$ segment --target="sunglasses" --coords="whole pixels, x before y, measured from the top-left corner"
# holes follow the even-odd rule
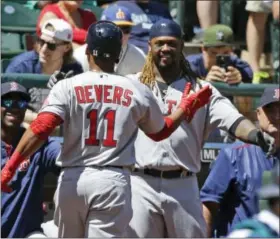
[[[20,100],[6,99],[2,99],[1,102],[1,106],[7,108],[12,109],[10,108],[26,109],[28,105],[28,101],[24,100]]]
[[[122,29],[123,34],[129,34],[131,31],[131,27],[129,26],[120,26],[121,31]]]
[[[40,46],[41,47],[45,45],[46,44],[47,44],[47,48],[52,51],[56,50],[56,49],[58,46],[68,44],[67,42],[59,43],[53,43],[47,42],[44,40],[39,38],[38,41],[38,42]]]

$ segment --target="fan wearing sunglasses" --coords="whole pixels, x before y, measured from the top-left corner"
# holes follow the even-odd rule
[[[23,53],[15,57],[8,66],[5,73],[20,73],[43,74],[51,75],[56,71],[67,73],[72,70],[74,76],[83,72],[81,65],[73,58],[73,50],[72,46],[73,30],[69,23],[61,19],[52,19],[45,22],[41,30],[41,35],[36,37],[39,39],[37,39],[34,50]],[[42,89],[31,88],[29,91],[31,98],[31,100],[29,104],[34,111],[38,112],[49,92],[48,88]],[[35,118],[28,109],[27,117],[25,122],[29,123]]]
[[[144,65],[146,56],[142,50],[134,45],[128,42],[130,35],[131,30],[134,25],[131,18],[131,15],[128,9],[113,3],[108,6],[102,13],[101,19],[114,22],[117,26],[121,28],[123,34],[122,45],[122,49],[118,64],[115,65],[115,69],[116,73],[122,75],[126,75],[136,73],[141,71]],[[85,52],[86,48],[86,44],[74,51],[74,56],[77,60],[83,67],[84,71],[88,71],[89,67],[87,59]]]
[[[34,237],[45,237],[51,235],[51,231],[55,231],[55,228],[48,228],[48,231],[44,231],[41,227],[43,220],[44,213],[42,209],[44,188],[39,186],[44,183],[44,175],[49,172],[59,175],[60,169],[55,165],[55,161],[60,151],[61,146],[59,142],[54,140],[49,139],[43,146],[28,159],[21,163],[16,173],[17,176],[13,179],[12,186],[14,191],[12,194],[1,192],[1,238],[18,238],[31,237],[31,235],[37,235]],[[25,87],[15,82],[1,83],[1,169],[5,166],[14,150],[17,146],[25,130],[22,126],[24,117],[30,97]]]

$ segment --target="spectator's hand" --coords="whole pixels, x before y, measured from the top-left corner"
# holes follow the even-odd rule
[[[215,66],[212,66],[205,79],[206,81],[213,82],[225,82],[225,70],[222,68],[218,66],[214,65]]]
[[[231,66],[230,65],[227,69],[229,70],[225,73],[225,82],[231,85],[232,84],[237,84],[241,82],[242,80],[242,76],[239,70],[238,69]]]
[[[63,79],[69,78],[73,76],[74,75],[74,71],[71,70],[65,74],[64,72],[56,71],[52,74],[47,84],[47,86],[49,89],[53,89],[51,88],[59,81]]]
[[[41,98],[40,91],[38,88],[32,87],[34,88],[30,88],[28,91],[28,92],[30,95],[30,103],[40,102],[40,96]]]

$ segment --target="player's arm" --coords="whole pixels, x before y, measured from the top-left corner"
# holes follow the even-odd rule
[[[256,127],[252,122],[244,117],[241,117],[232,125],[229,131],[232,134],[237,138],[247,143],[255,144],[256,145],[260,146],[263,150],[263,151],[269,153],[267,154],[273,153],[274,149],[274,140],[271,136],[265,135],[258,129]]]
[[[146,135],[155,141],[160,141],[170,136],[177,128],[183,120],[190,122],[194,115],[197,110],[202,107],[209,102],[212,92],[211,88],[208,85],[197,92],[189,95],[191,88],[191,83],[187,83],[184,90],[179,106],[175,112],[168,116],[164,117],[164,124],[163,128],[155,133],[148,133],[145,131]]]

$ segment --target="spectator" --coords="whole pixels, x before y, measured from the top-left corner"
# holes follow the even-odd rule
[[[28,237],[36,232],[42,237],[44,237],[42,232],[41,225],[43,222],[43,191],[44,175],[49,172],[59,175],[60,169],[55,165],[55,161],[60,151],[61,146],[57,141],[49,139],[45,144],[28,159],[21,163],[15,177],[11,183],[13,189],[13,193],[7,193],[1,192],[1,237],[18,238]],[[30,96],[25,88],[15,82],[1,83],[1,169],[2,169],[18,144],[25,130],[21,126]]]
[[[40,36],[41,32],[40,30],[46,21],[54,18],[58,18],[68,22],[72,26],[73,30],[73,44],[74,48],[78,47],[84,44],[85,42],[88,27],[97,20],[95,15],[91,11],[85,10],[80,8],[83,2],[82,0],[70,1],[63,0],[55,4],[49,4],[43,8],[37,22],[37,35]]]
[[[75,74],[79,74],[83,72],[81,65],[74,60],[73,55],[73,51],[71,43],[72,41],[72,29],[70,25],[63,20],[59,19],[52,19],[44,23],[42,29],[42,33],[37,42],[37,49],[23,53],[15,57],[8,66],[5,72],[8,73],[22,73],[45,74],[51,75],[56,71],[69,72],[71,69]],[[45,98],[49,92],[49,90],[40,91],[32,89],[32,96],[31,94],[33,107],[37,111],[39,110]],[[38,95],[40,95],[43,97],[39,103]]]
[[[252,71],[249,65],[236,56],[233,52],[233,32],[231,28],[225,25],[218,24],[210,27],[205,30],[203,38],[202,54],[191,55],[187,57],[188,61],[189,61],[194,72],[201,78],[207,81],[212,82],[223,82],[229,84],[229,85],[238,84],[242,82],[246,83],[250,83],[252,79]],[[225,59],[224,65],[218,64],[217,59],[217,55],[228,55],[230,59]]]
[[[280,173],[280,166],[278,161],[272,172],[264,172],[263,178],[264,184],[259,191],[260,198],[267,200],[268,209],[262,211],[256,215],[251,219],[243,221],[237,225],[235,230],[228,236],[231,238],[279,238],[280,236],[279,224],[280,210],[280,193],[279,189]]]
[[[34,0],[36,1],[32,0],[28,0],[25,5],[27,7],[32,10],[37,9],[43,9],[46,5],[54,3],[56,3],[60,0],[38,0],[40,1]]]
[[[247,1],[246,10],[249,11],[249,17],[247,23],[246,35],[246,39],[249,56],[250,64],[254,73],[253,83],[260,83],[268,79],[270,75],[266,72],[262,72],[260,68],[260,59],[263,52],[265,40],[265,30],[267,18],[269,13],[271,13],[272,1],[259,0],[257,1]]]
[[[266,170],[271,170],[276,162],[280,160],[280,114],[279,109],[280,105],[279,96],[279,87],[271,87],[266,88],[261,98],[260,105],[257,111],[257,117],[261,129],[267,137],[273,137],[275,140],[276,151],[273,155],[267,156],[260,147],[253,145],[237,143],[227,148],[222,149],[210,172],[208,177],[201,190],[201,198],[203,205],[203,212],[208,228],[208,237],[212,236],[221,237],[225,236],[232,230],[233,226],[243,220],[251,217],[259,211],[258,205],[257,192],[261,185],[262,174]]]
[[[147,0],[132,0],[128,1],[117,1],[118,6],[123,6],[127,8],[131,14],[132,20],[135,26],[132,29],[129,41],[131,43],[143,50],[147,55],[148,50],[148,46],[149,34],[151,27],[155,22],[163,18],[172,19],[172,18],[168,9],[165,5],[159,2]]]
[[[130,43],[128,43],[129,35],[130,37],[131,28],[133,25],[130,14],[127,8],[113,4],[108,6],[108,8],[104,10],[101,19],[111,21],[113,22],[121,28],[123,33],[123,43],[121,55],[118,64],[116,64],[115,70],[117,74],[124,75],[136,73],[141,71],[144,65],[145,61],[145,55],[142,50]],[[86,50],[86,44],[82,47],[81,47],[74,51],[74,57],[80,62],[83,67],[84,72],[89,70],[89,66],[85,52]]]

